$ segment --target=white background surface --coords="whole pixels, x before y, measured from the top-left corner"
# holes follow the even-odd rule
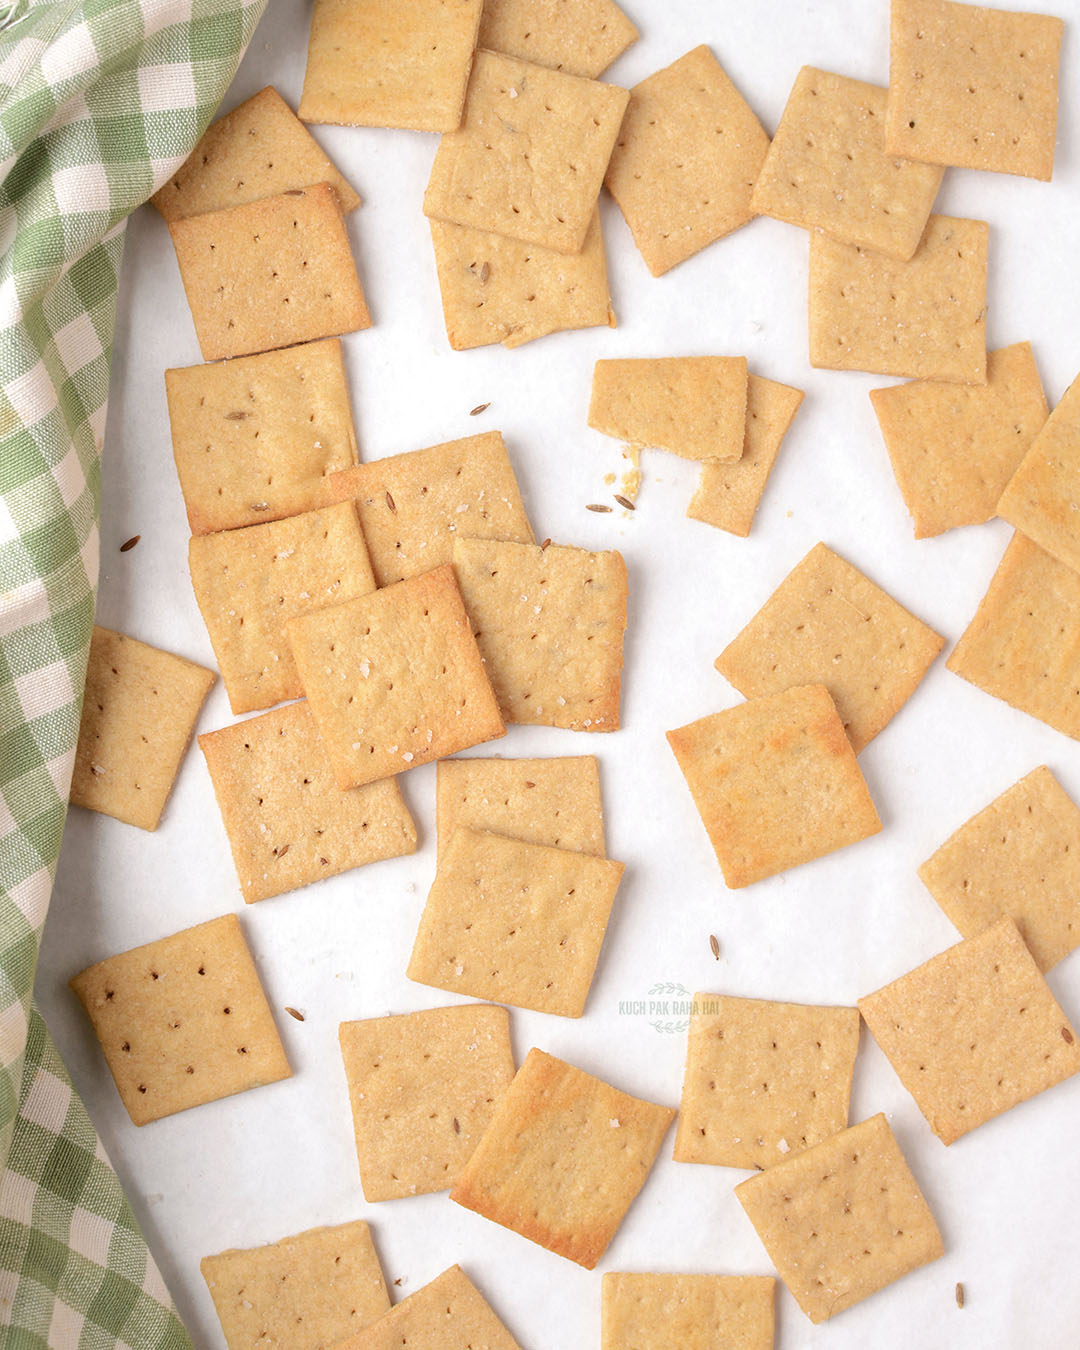
[[[823,538],[954,643],[972,614],[1009,536],[1000,521],[916,543],[866,395],[886,378],[810,370],[806,340],[807,236],[761,218],[659,279],[651,279],[610,199],[602,203],[618,329],[558,335],[520,349],[449,352],[421,199],[437,138],[405,132],[320,128],[316,134],[365,198],[349,225],[376,326],[345,339],[361,453],[367,460],[496,427],[506,436],[538,539],[623,550],[631,574],[622,731],[607,737],[522,727],[478,753],[600,756],[610,855],[628,865],[584,1019],[512,1012],[517,1059],[536,1043],[629,1091],[676,1106],[686,1041],[617,1010],[658,982],[763,998],[850,1003],[957,940],[914,870],[951,831],[1031,768],[1046,762],[1080,800],[1080,753],[1076,744],[950,675],[941,657],[904,710],[860,758],[886,828],[878,837],[743,891],[728,892],[662,732],[739,700],[711,662],[805,552]],[[771,1273],[770,1262],[731,1191],[743,1172],[672,1162],[672,1137],[597,1272],[590,1274],[436,1195],[367,1205],[360,1188],[336,1033],[339,1021],[460,1001],[406,980],[403,972],[434,867],[434,766],[410,772],[401,781],[421,832],[421,851],[244,909],[202,756],[193,747],[156,835],[78,810],[69,819],[36,992],[198,1346],[224,1346],[197,1264],[202,1255],[365,1216],[398,1298],[460,1261],[527,1350],[599,1346],[600,1271],[611,1269]],[[816,1329],[779,1288],[777,1345],[783,1350],[907,1347],[1076,1346],[1079,1320],[1080,1077],[943,1148],[864,1030],[854,1081],[852,1122],[884,1109],[945,1235],[946,1257]],[[122,1109],[91,1031],[65,981],[86,964],[232,910],[241,915],[296,1075],[290,1080],[135,1130]],[[186,572],[187,526],[170,450],[162,370],[200,359],[165,225],[146,207],[129,224],[106,443],[99,620],[211,666],[215,663]],[[808,391],[747,541],[684,518],[697,470],[663,453],[649,454],[636,515],[587,513],[585,503],[610,499],[603,474],[625,468],[618,446],[585,426],[592,364],[600,356],[746,353],[753,370]],[[1075,0],[1056,0],[1067,19],[1060,140],[1053,184],[949,170],[937,209],[991,221],[988,339],[992,348],[1031,339],[1051,406],[1080,368],[1080,279],[1075,242],[1080,201]],[[887,84],[888,18],[886,0],[626,0],[643,37],[605,76],[628,86],[706,41],[771,132],[802,63]],[[309,5],[273,0],[224,106],[230,107],[271,81],[294,106],[302,83]],[[1067,1013],[1080,1017],[1080,956],[1073,954],[1049,978]],[[232,721],[220,683],[198,723],[206,731]],[[142,542],[121,556],[119,543],[139,532]],[[968,1295],[962,1312],[953,1303],[958,1279]]]

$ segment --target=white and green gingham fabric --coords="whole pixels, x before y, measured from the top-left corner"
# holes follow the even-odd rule
[[[34,972],[60,846],[76,742],[97,582],[100,466],[124,221],[186,157],[217,108],[267,0],[0,0],[0,1344],[7,1350],[179,1349],[191,1345],[102,1147],[32,1000]]]

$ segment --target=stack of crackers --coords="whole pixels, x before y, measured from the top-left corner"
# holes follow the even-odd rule
[[[930,0],[893,0],[889,89],[804,66],[771,139],[706,45],[626,91],[598,78],[638,34],[613,0],[423,0],[405,14],[390,0],[316,0],[299,116],[269,87],[215,123],[160,193],[204,363],[165,372],[174,455],[191,535],[187,562],[235,722],[197,737],[247,904],[416,850],[419,835],[397,776],[436,760],[437,864],[407,966],[409,979],[475,1001],[342,1023],[338,1036],[364,1197],[371,1204],[434,1192],[592,1271],[646,1181],[676,1110],[635,1097],[536,1046],[515,1066],[509,1007],[573,1019],[583,1016],[625,866],[607,857],[598,759],[457,757],[523,723],[582,732],[617,732],[629,584],[620,554],[536,541],[504,438],[497,430],[361,463],[340,336],[371,326],[345,220],[361,200],[302,122],[441,132],[425,196],[450,347],[521,344],[556,331],[614,324],[597,198],[606,184],[655,278],[762,213],[808,231],[810,364],[913,378],[870,395],[918,538],[1001,516],[1018,530],[949,669],[1073,737],[1080,737],[1075,621],[1080,614],[1080,383],[1050,416],[1028,342],[986,352],[987,224],[932,214],[946,166],[1051,177],[1061,21]],[[735,1190],[784,1284],[813,1323],[823,1321],[943,1254],[940,1230],[883,1113],[848,1122],[861,1020],[945,1145],[1080,1070],[1080,1045],[1044,974],[1080,942],[1080,811],[1044,765],[989,804],[918,870],[963,940],[847,1008],[702,993],[693,998],[674,1159],[758,1171]],[[822,541],[804,557],[715,661],[745,701],[667,733],[727,887],[742,888],[870,837],[883,825],[857,757],[914,695],[945,639]],[[292,1074],[240,920],[230,914],[96,963],[73,979],[132,1122],[140,1125]],[[358,1220],[208,1257],[201,1264],[230,1349],[264,1344],[363,1350],[400,1345],[518,1345],[469,1275],[455,1265],[393,1307],[367,1222]],[[745,537],[803,391],[753,373],[741,355],[680,355],[596,361],[588,425],[633,447],[666,450],[702,465],[689,516]],[[94,631],[71,801],[154,831],[216,673],[104,627]],[[601,1286],[604,1349],[774,1345],[774,1280],[768,1276],[607,1271]]]

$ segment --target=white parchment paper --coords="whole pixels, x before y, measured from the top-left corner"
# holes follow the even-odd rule
[[[609,854],[628,864],[586,1013],[580,1022],[513,1011],[516,1056],[538,1044],[629,1091],[677,1106],[686,1038],[651,1026],[678,1017],[619,1012],[658,984],[794,1001],[851,1003],[957,939],[914,871],[951,831],[1030,769],[1045,762],[1080,800],[1080,753],[1076,744],[934,666],[910,703],[860,758],[886,828],[874,839],[745,890],[727,891],[663,731],[740,700],[711,663],[788,571],[819,539],[831,544],[954,644],[971,616],[1010,535],[1000,521],[916,543],[866,395],[887,378],[811,370],[806,356],[807,235],[761,218],[659,279],[651,279],[614,204],[602,203],[618,329],[555,336],[519,349],[448,350],[422,197],[437,138],[403,132],[318,127],[317,136],[365,198],[349,224],[375,327],[345,339],[362,456],[370,459],[497,427],[505,434],[538,538],[623,551],[631,574],[622,731],[605,737],[520,727],[486,751],[509,755],[596,753],[601,759]],[[38,996],[198,1346],[225,1345],[197,1265],[204,1255],[362,1216],[369,1220],[396,1299],[460,1261],[527,1350],[598,1347],[602,1269],[771,1273],[770,1262],[731,1190],[745,1173],[671,1161],[672,1136],[596,1274],[590,1274],[436,1195],[367,1206],[361,1194],[337,1035],[338,1022],[458,1001],[405,979],[405,965],[434,867],[434,767],[415,770],[401,781],[422,833],[421,851],[245,909],[201,754],[192,748],[156,835],[77,810],[70,815],[37,985]],[[777,1341],[780,1350],[1075,1346],[1080,1322],[1080,1079],[1064,1084],[944,1149],[864,1030],[854,1083],[852,1121],[884,1109],[945,1235],[946,1257],[817,1329],[780,1288]],[[229,911],[239,911],[296,1074],[290,1080],[135,1130],[119,1102],[93,1035],[65,981],[88,963]],[[147,207],[129,225],[105,450],[100,621],[209,665],[215,662],[186,574],[186,518],[172,462],[162,370],[201,359],[165,226]],[[585,425],[593,360],[602,356],[746,353],[753,370],[808,391],[747,541],[684,518],[698,470],[668,454],[649,453],[637,513],[587,513],[585,503],[611,500],[603,475],[625,469],[619,446]],[[1045,1],[1067,18],[1059,150],[1052,184],[950,170],[936,209],[990,221],[989,346],[1030,339],[1052,405],[1080,369],[1076,0]],[[801,64],[888,83],[888,4],[874,0],[625,0],[643,35],[605,77],[628,86],[706,41],[771,131]],[[272,82],[295,107],[301,87],[310,5],[273,0],[225,104],[228,108]],[[1080,1017],[1080,956],[1072,955],[1049,978],[1068,1015]],[[220,684],[205,705],[199,731],[232,721]]]

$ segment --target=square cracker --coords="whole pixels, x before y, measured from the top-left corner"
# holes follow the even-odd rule
[[[315,0],[299,114],[306,121],[445,132],[458,128],[484,0],[412,0],[404,7],[399,0]]]
[[[945,169],[898,158],[885,151],[885,119],[888,90],[805,65],[799,72],[751,196],[752,210],[807,229],[819,228],[841,241],[903,260],[910,259],[919,244]]]
[[[856,753],[862,750],[890,721],[913,694],[945,640],[827,546],[819,542],[789,574],[764,605],[718,657],[714,665],[747,699],[778,693],[793,686],[817,683],[827,686]]]
[[[338,787],[306,702],[299,702],[200,736],[199,745],[205,757],[245,901],[253,903],[372,862],[413,853],[417,845],[417,830],[394,777],[343,792]]]
[[[579,253],[584,245],[606,169],[629,96],[625,90],[487,51],[478,51],[472,68],[462,127],[442,137],[424,199],[425,215],[502,234],[564,253]]]
[[[595,79],[639,37],[638,30],[626,14],[611,0],[485,0],[478,41],[480,47],[513,56],[574,75]]]
[[[997,504],[997,513],[1057,559],[1080,571],[1080,526],[1077,519],[1077,504],[1080,499],[1080,380],[1078,376],[1038,433]]]
[[[330,184],[319,184],[168,224],[204,361],[262,352],[369,327],[371,320],[354,262],[337,193]]]
[[[300,697],[303,691],[285,634],[285,623],[295,615],[374,591],[376,585],[360,525],[349,503],[341,503],[324,509],[236,530],[192,537],[189,543],[189,566],[196,599],[207,627],[234,714],[248,712]]]
[[[684,775],[729,887],[737,889],[880,832],[880,821],[833,700],[823,685],[810,685],[752,700],[667,733],[667,738]]]
[[[1080,739],[1080,575],[1017,532],[1013,537],[972,620],[946,661],[947,668],[986,692],[1075,739]]]
[[[931,537],[956,526],[984,523],[995,515],[999,497],[1049,414],[1030,344],[1023,342],[987,354],[987,384],[962,386],[934,381],[920,381],[869,391],[899,488],[914,520],[915,539]]]
[[[416,1346],[418,1350],[522,1350],[479,1291],[458,1266],[453,1266],[422,1288],[398,1304],[380,1320],[338,1345],[332,1350],[399,1350],[402,1345]]]
[[[698,1274],[607,1272],[602,1276],[602,1350],[696,1350],[735,1350],[773,1350],[775,1280],[769,1277]]]
[[[202,1259],[200,1267],[215,1306],[229,1350],[248,1350],[255,1346],[288,1346],[292,1350],[325,1350],[386,1313],[392,1306],[367,1222],[357,1221],[331,1227],[320,1227],[253,1249],[232,1249]]]
[[[326,476],[356,463],[357,446],[340,341],[335,338],[215,364],[167,370],[165,374],[173,452],[192,534],[226,530],[294,515],[331,504]]]
[[[377,582],[383,587],[451,561],[453,541],[459,533],[470,537],[507,539],[531,543],[534,537],[502,435],[497,430],[357,465],[330,477],[328,488],[334,500],[353,502],[364,532]]]
[[[581,1070],[534,1047],[496,1107],[495,1116],[451,1194],[452,1200],[589,1269],[595,1268],[644,1182],[675,1113],[671,1109],[627,1095]]]
[[[1011,917],[1041,971],[1047,971],[1080,944],[1080,811],[1045,765],[1033,770],[964,824],[917,871],[939,905],[964,937],[974,937],[1003,916]]]
[[[606,856],[598,760],[591,756],[538,759],[469,758],[440,761],[437,767],[436,796],[438,858],[441,863],[456,826],[463,825],[531,843],[602,857]]]
[[[739,1184],[734,1190],[777,1270],[804,1313],[815,1323],[821,1323],[912,1271],[943,1256],[941,1234],[883,1114],[878,1114]]]
[[[315,723],[340,789],[370,783],[505,734],[505,728],[450,564],[350,601],[293,618],[286,629]]]
[[[651,275],[660,275],[752,219],[751,193],[769,146],[769,136],[707,46],[700,46],[632,88],[627,111],[604,180],[625,218]]]
[[[1064,26],[1061,18],[932,0],[892,0],[890,78],[886,140],[888,152],[913,160],[1009,173],[1050,180],[1056,139],[1059,55]]]
[[[703,462],[698,487],[687,510],[687,516],[742,537],[749,535],[757,508],[784,438],[804,397],[803,391],[750,373],[747,382],[747,405],[743,452],[740,459],[732,463]]]
[[[95,624],[91,640],[80,727],[70,791],[70,802],[149,831],[156,830],[204,701],[216,678],[214,673],[183,658]]]
[[[692,460],[736,461],[743,455],[747,412],[747,365],[745,357],[705,357],[602,359],[595,363],[588,420],[589,425],[602,433],[634,445],[664,449]]]
[[[985,313],[986,307],[988,226],[983,222],[931,214],[919,247],[909,261],[904,262],[839,242],[819,231],[810,232],[810,364],[818,368],[850,370],[974,384],[986,383]]]
[[[230,914],[112,957],[88,968],[69,981],[90,1019],[123,1102],[134,1124],[139,1125],[292,1075],[257,972],[237,917]]]
[[[813,1146],[847,1126],[851,1085],[859,1037],[858,1009],[794,1004],[701,993],[693,998],[683,1090],[674,1151],[676,1161],[744,1168],[767,1168],[789,1155]]]
[[[594,553],[572,547],[546,546],[457,537],[453,547],[453,563],[470,621],[503,715],[506,721],[597,732],[615,731],[619,728],[621,675],[627,599],[627,571],[620,553],[613,551]]]
[[[450,1189],[491,1119],[498,1098],[515,1075],[507,1009],[489,1005],[469,1004],[340,1024],[339,1040],[347,1080],[363,1191],[368,1203]]]
[[[346,214],[360,205],[360,198],[274,88],[269,85],[212,124],[184,163],[150,200],[166,221],[218,210],[322,182],[331,183]]]
[[[444,850],[422,915],[407,972],[409,979],[446,990],[567,1017],[582,1016],[624,865],[597,857],[508,838],[460,825]]]
[[[509,349],[555,332],[599,326],[615,327],[599,211],[591,220],[581,253],[569,255],[480,230],[433,219],[430,223],[446,330],[452,350],[464,350],[501,342]]]
[[[964,940],[857,1003],[869,1029],[935,1133],[947,1145],[983,1123],[1080,1071],[1080,1043],[1010,917],[1004,918],[976,936]]]

